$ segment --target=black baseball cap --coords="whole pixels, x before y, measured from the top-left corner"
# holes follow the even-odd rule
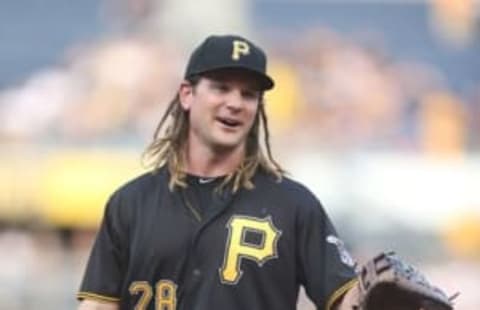
[[[259,79],[262,90],[268,90],[274,88],[274,82],[272,78],[266,74],[266,65],[267,61],[266,56],[262,49],[257,46],[250,41],[242,37],[235,35],[213,35],[206,38],[193,52],[190,57],[185,74],[185,78],[189,78],[196,75],[222,69],[242,69],[254,73]]]

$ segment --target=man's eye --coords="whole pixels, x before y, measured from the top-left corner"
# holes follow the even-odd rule
[[[224,84],[219,84],[215,83],[214,85],[213,83],[213,88],[219,91],[224,92],[228,91],[228,86]]]
[[[254,91],[246,91],[242,93],[245,98],[252,99],[257,99],[259,96],[258,92]]]

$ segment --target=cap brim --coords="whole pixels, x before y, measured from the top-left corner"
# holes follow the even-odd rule
[[[252,68],[246,67],[242,65],[234,66],[236,65],[228,65],[230,66],[225,66],[211,67],[207,70],[201,70],[190,73],[189,76],[190,76],[212,72],[219,70],[228,69],[237,69],[249,72],[255,75],[259,80],[260,86],[263,91],[270,90],[274,88],[275,84],[272,78],[266,74],[260,71],[254,70]]]

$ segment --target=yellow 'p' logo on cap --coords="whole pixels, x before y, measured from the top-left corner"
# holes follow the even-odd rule
[[[236,61],[238,61],[242,55],[244,56],[249,54],[250,52],[250,48],[249,44],[244,41],[238,40],[234,40],[233,43],[232,59]]]

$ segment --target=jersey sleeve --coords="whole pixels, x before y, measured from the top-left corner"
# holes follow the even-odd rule
[[[331,310],[334,303],[349,289],[354,285],[356,281],[355,264],[340,238],[339,238],[333,225],[319,202],[316,199],[298,218],[299,241],[297,250],[300,274],[300,281],[309,297],[315,304],[318,309],[325,310]]]
[[[103,219],[91,252],[84,276],[80,289],[77,295],[77,299],[90,299],[107,302],[116,302],[120,300],[120,294],[123,283],[126,263],[127,252],[126,245],[127,245],[126,238],[127,230],[122,220],[120,200],[118,196],[114,194],[107,203],[105,210]]]

